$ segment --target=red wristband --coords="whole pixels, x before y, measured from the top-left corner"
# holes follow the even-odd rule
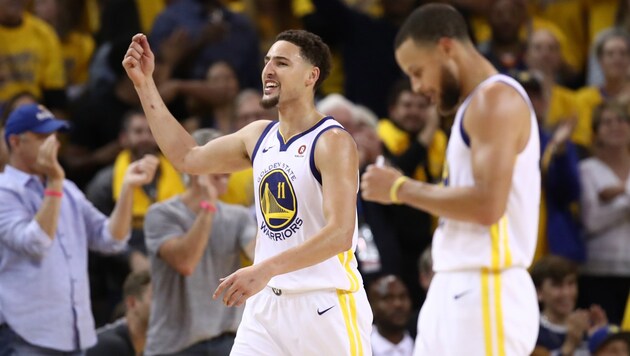
[[[57,197],[61,198],[63,196],[63,192],[61,191],[59,191],[47,189],[44,192],[44,196]]]
[[[215,205],[207,201],[204,200],[200,202],[200,208],[209,212],[213,213],[217,211],[217,209]]]

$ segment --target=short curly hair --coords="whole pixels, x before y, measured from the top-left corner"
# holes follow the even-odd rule
[[[317,90],[323,81],[327,78],[330,73],[332,65],[331,62],[331,54],[329,48],[318,35],[304,30],[286,30],[277,35],[275,41],[286,41],[300,47],[300,55],[313,65],[319,68],[320,74],[318,79],[314,86],[314,90]]]

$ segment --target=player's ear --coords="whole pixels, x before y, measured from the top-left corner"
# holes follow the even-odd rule
[[[308,77],[305,83],[305,86],[312,86],[316,83],[319,78],[320,73],[320,69],[318,67],[314,66],[313,66],[309,73]]]
[[[454,48],[454,39],[453,39],[449,37],[443,37],[438,40],[437,45],[437,46],[441,52],[447,56],[451,56]]]

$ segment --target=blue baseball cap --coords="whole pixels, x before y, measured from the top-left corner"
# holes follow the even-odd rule
[[[12,112],[7,119],[5,126],[5,131],[4,138],[8,145],[8,136],[19,134],[30,131],[36,133],[50,133],[58,131],[66,131],[71,127],[68,121],[58,119],[47,109],[43,105],[37,104],[27,104],[19,107]]]
[[[618,340],[622,340],[629,344],[630,348],[630,333],[626,331],[622,331],[618,326],[612,325],[607,325],[598,329],[589,337],[588,342],[588,346],[591,353],[597,352],[607,344],[613,341]]]

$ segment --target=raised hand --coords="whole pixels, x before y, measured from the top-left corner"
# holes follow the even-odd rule
[[[159,160],[155,155],[146,154],[143,158],[131,163],[127,169],[123,182],[133,187],[141,186],[150,183],[153,179],[155,175],[157,169],[159,165]]]
[[[133,37],[128,50],[122,62],[122,64],[131,80],[135,86],[141,86],[148,80],[152,78],[152,75],[155,68],[155,57],[149,45],[146,35],[142,34],[136,34]]]
[[[52,134],[46,138],[40,147],[38,153],[35,164],[36,171],[41,174],[52,180],[63,180],[65,177],[65,172],[59,163],[58,158],[58,152],[60,145],[55,134]]]

